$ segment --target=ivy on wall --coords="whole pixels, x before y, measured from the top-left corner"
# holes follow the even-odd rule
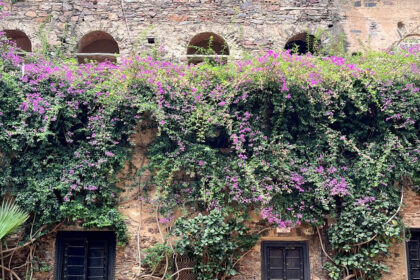
[[[403,238],[403,226],[398,214],[401,207],[402,181],[418,190],[412,179],[418,178],[420,81],[419,47],[398,53],[374,53],[350,58],[301,56],[283,52],[269,51],[257,59],[235,62],[222,66],[203,64],[193,67],[176,65],[147,58],[124,60],[117,66],[107,63],[78,65],[73,61],[60,61],[33,56],[27,58],[23,74],[20,66],[22,59],[9,44],[2,43],[0,57],[0,195],[11,194],[22,208],[31,213],[37,228],[63,221],[72,222],[79,221],[85,227],[114,228],[122,242],[127,240],[125,223],[117,209],[119,172],[131,154],[130,138],[139,121],[154,121],[159,133],[148,150],[149,165],[138,176],[147,170],[152,174],[150,180],[140,186],[146,197],[148,190],[158,190],[151,199],[158,205],[162,224],[174,226],[168,234],[176,237],[175,248],[157,246],[162,258],[154,256],[157,262],[174,252],[191,256],[200,279],[222,279],[235,274],[235,266],[240,256],[254,245],[259,235],[246,226],[251,216],[259,217],[260,223],[276,227],[290,227],[307,223],[318,229],[326,225],[327,218],[335,222],[328,227],[328,236],[332,247],[331,258],[326,267],[332,279],[377,279],[386,268],[379,260],[386,255],[391,244]]]

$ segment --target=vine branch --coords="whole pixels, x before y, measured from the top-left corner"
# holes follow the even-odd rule
[[[401,196],[400,200],[399,205],[395,213],[386,221],[385,225],[391,222],[396,216],[400,211],[402,207],[404,196],[404,191],[402,186],[401,191]],[[349,245],[352,246],[357,246],[357,247],[371,242],[372,241],[378,236],[378,233],[377,233],[369,239],[365,241]]]
[[[21,280],[21,279],[13,270],[6,267],[2,265],[0,265],[0,268],[1,266],[2,270],[5,270],[11,273],[17,280]]]

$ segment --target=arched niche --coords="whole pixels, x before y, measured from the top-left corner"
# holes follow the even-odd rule
[[[116,64],[117,60],[116,54],[119,54],[119,49],[118,44],[113,37],[109,34],[105,32],[101,31],[94,31],[84,35],[78,44],[78,52],[77,56],[79,63],[83,63],[87,60],[92,60],[98,62],[110,61]]]
[[[23,32],[19,30],[4,30],[5,36],[11,41],[15,43],[18,48],[26,52],[32,52],[32,45],[30,40],[28,36]]]
[[[206,59],[216,62],[226,62],[229,54],[229,47],[225,40],[220,36],[212,32],[204,32],[194,36],[190,41],[188,45],[187,50],[188,63],[193,64],[197,64],[202,62]]]
[[[311,35],[307,32],[303,32],[296,35],[290,38],[286,43],[284,48],[300,55],[308,53],[315,53],[316,49],[316,46],[318,42],[316,42],[315,36]]]

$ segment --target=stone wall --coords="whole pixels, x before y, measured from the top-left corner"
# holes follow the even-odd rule
[[[396,0],[392,1],[366,0],[212,0],[74,0],[67,1],[53,0],[28,0],[20,1],[12,5],[9,0],[5,0],[11,16],[0,23],[0,29],[20,30],[26,33],[32,42],[33,50],[42,48],[42,41],[37,34],[41,28],[49,43],[55,45],[63,43],[69,47],[69,56],[74,56],[78,43],[82,37],[92,31],[100,30],[111,34],[118,44],[122,55],[139,54],[161,46],[166,49],[166,58],[176,61],[185,61],[186,49],[192,37],[202,32],[213,32],[223,37],[229,46],[232,59],[238,59],[246,53],[257,52],[262,49],[282,49],[289,38],[297,34],[307,31],[314,34],[318,28],[327,31],[334,36],[344,33],[347,46],[353,51],[359,50],[362,45],[376,49],[388,48],[407,35],[419,34],[419,18],[420,6],[417,0]],[[325,35],[321,39],[327,45],[332,39]],[[155,44],[148,43],[147,38],[155,38]]]
[[[120,186],[123,191],[120,197],[120,211],[125,216],[128,229],[129,241],[127,245],[117,247],[115,279],[120,280],[136,279],[143,272],[139,265],[144,255],[139,256],[139,251],[149,247],[158,242],[163,242],[157,224],[155,206],[139,199],[141,195],[138,188],[129,186],[133,183],[138,183],[147,179],[147,175],[134,182],[130,180],[127,181],[123,178],[131,178],[136,169],[143,167],[148,162],[145,154],[148,146],[156,135],[156,131],[151,129],[142,129],[143,125],[139,125],[137,131],[132,140],[135,144],[133,157],[121,173],[120,177],[123,182]],[[311,280],[321,280],[328,279],[322,267],[328,261],[321,249],[319,236],[312,228],[304,227],[297,227],[284,232],[274,229],[264,231],[261,238],[254,247],[238,264],[238,273],[233,280],[248,280],[261,279],[261,243],[265,241],[302,241],[308,244],[311,276]],[[400,280],[407,279],[407,263],[404,243],[397,243],[392,247],[389,258],[384,261],[389,267],[390,272],[383,277],[384,280]],[[402,213],[406,225],[410,228],[420,228],[420,196],[410,190],[406,190],[404,194],[404,206]],[[55,259],[55,234],[52,234],[42,240],[38,249],[38,258],[43,260],[48,266],[54,267]],[[44,280],[53,278],[53,271],[36,274],[34,279]],[[264,228],[259,222],[258,217],[254,217],[249,226],[257,231]],[[58,230],[83,230],[78,226],[63,226]],[[324,245],[328,251],[328,243],[325,236],[321,234]],[[164,235],[166,229],[161,225],[160,229]]]
[[[365,49],[386,49],[399,43],[400,41],[408,36],[414,36],[420,39],[420,2],[416,0],[340,0],[339,6],[341,7],[341,23],[344,29],[349,47],[353,51],[359,51]]]
[[[420,7],[419,0],[232,0],[39,0],[25,0],[12,4],[6,0],[7,8],[10,12],[10,17],[0,22],[0,29],[19,30],[24,31],[32,41],[32,50],[39,50],[43,45],[37,33],[42,29],[49,43],[55,45],[63,43],[69,47],[69,56],[74,56],[79,40],[89,32],[99,30],[109,33],[117,42],[122,55],[138,54],[163,45],[166,51],[166,58],[175,61],[186,61],[187,46],[192,37],[202,32],[213,32],[223,37],[229,46],[231,59],[239,59],[247,53],[255,53],[267,48],[282,49],[289,38],[304,31],[315,33],[318,28],[329,31],[336,36],[344,32],[347,47],[352,51],[357,51],[362,48],[383,49],[392,46],[408,35],[419,35]],[[124,191],[120,198],[120,212],[127,217],[126,222],[129,234],[129,242],[127,246],[117,248],[116,269],[116,279],[122,280],[135,279],[141,272],[139,267],[140,259],[138,251],[161,241],[153,206],[139,200],[140,194],[138,188],[130,188],[131,182],[124,181],[120,186]],[[274,230],[266,232],[260,241],[239,264],[239,275],[234,279],[241,280],[261,279],[261,241],[306,241],[310,251],[311,274],[313,280],[327,279],[321,268],[327,259],[322,255],[318,235],[305,228],[296,228],[287,233],[279,233]],[[145,153],[148,144],[154,139],[155,130],[139,130],[133,140],[136,144],[132,160],[121,174],[121,178],[130,177],[130,164],[139,169],[147,163]],[[391,272],[382,279],[391,280],[407,279],[405,244],[396,244],[391,251],[391,258],[387,260]],[[407,227],[420,228],[420,196],[406,190],[403,213]],[[53,267],[55,260],[55,234],[45,237],[37,250],[40,259]],[[36,274],[35,279],[53,279],[53,271]],[[76,226],[63,226],[59,230],[81,230]],[[332,40],[327,36],[323,36],[324,44]],[[149,44],[147,38],[155,38],[155,44]]]
[[[121,280],[136,279],[143,272],[139,265],[144,255],[139,256],[139,251],[149,247],[162,240],[156,220],[155,206],[139,199],[140,195],[138,188],[128,187],[135,182],[123,180],[130,177],[136,169],[143,167],[147,162],[145,155],[147,147],[155,137],[156,131],[149,129],[144,130],[140,124],[138,130],[133,139],[135,145],[132,159],[121,173],[122,184],[120,186],[123,191],[120,197],[120,212],[127,217],[126,222],[128,229],[129,241],[127,246],[117,246],[115,280]],[[261,279],[261,244],[265,241],[303,241],[308,245],[310,262],[311,280],[321,280],[328,279],[322,267],[328,260],[322,251],[318,234],[312,228],[304,227],[298,227],[285,231],[279,231],[275,229],[264,231],[261,238],[254,247],[238,264],[238,273],[233,280],[252,280]],[[384,261],[388,265],[390,272],[384,275],[383,280],[407,280],[407,267],[405,243],[397,243],[390,249],[390,257]],[[407,188],[404,193],[404,206],[401,213],[408,228],[420,228],[420,196]],[[37,257],[53,268],[55,263],[55,234],[51,234],[43,239],[37,249]],[[53,271],[37,273],[34,279],[42,280],[53,279]],[[248,226],[256,230],[264,229],[258,221],[258,217],[254,217],[253,221]],[[63,226],[58,230],[83,230],[78,226]],[[324,245],[328,251],[328,243],[325,236],[321,234]],[[161,225],[160,231],[165,235],[165,228]],[[138,181],[147,180],[147,175]]]
[[[308,30],[313,32],[318,28],[327,29],[336,22],[336,10],[328,0],[282,1],[264,1],[178,0],[162,0],[158,1],[142,0],[132,1],[108,0],[68,1],[64,2],[57,0],[52,1],[26,0],[9,6],[11,16],[4,22],[0,23],[0,29],[19,29],[25,32],[33,43],[34,49],[41,48],[41,42],[36,34],[41,26],[45,25],[44,30],[50,43],[56,45],[63,41],[69,45],[71,51],[75,51],[77,43],[86,34],[92,31],[101,30],[111,34],[117,42],[123,55],[147,51],[156,46],[147,43],[147,37],[154,37],[158,46],[163,45],[167,52],[167,58],[173,60],[185,60],[186,48],[193,36],[202,32],[211,31],[223,37],[229,46],[233,59],[240,58],[245,51],[249,52],[266,48],[283,48],[288,38],[298,33]],[[303,8],[311,3],[309,8]]]

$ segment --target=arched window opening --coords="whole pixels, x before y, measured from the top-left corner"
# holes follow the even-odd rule
[[[285,47],[286,50],[291,50],[292,53],[295,53],[300,55],[308,53],[310,53],[314,54],[316,51],[316,47],[318,44],[317,40],[316,40],[315,36],[309,34],[305,32],[296,35],[289,39],[286,44]]]
[[[117,54],[119,54],[119,48],[117,43],[111,35],[107,33],[100,31],[93,31],[83,36],[78,45],[78,52],[77,54],[78,62],[81,63],[92,60],[97,62],[101,62],[110,61],[116,64],[117,60]]]
[[[5,35],[8,39],[9,40],[15,43],[17,48],[18,48],[24,52],[31,52],[32,50],[32,45],[30,40],[27,35],[23,32],[19,30],[4,30]]]
[[[214,33],[210,32],[205,32],[197,35],[193,37],[189,43],[187,50],[187,56],[189,64],[197,64],[207,60],[211,62],[218,63],[226,63],[229,55],[229,48],[225,40],[220,36]]]

